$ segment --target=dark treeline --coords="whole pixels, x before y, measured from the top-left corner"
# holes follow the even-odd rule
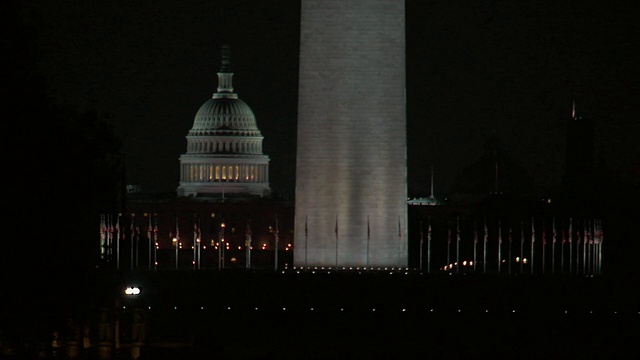
[[[24,294],[24,299],[75,286],[73,282],[66,279],[80,276],[96,265],[96,259],[88,254],[97,253],[96,230],[100,212],[115,210],[122,165],[121,142],[115,137],[108,115],[89,109],[77,109],[72,105],[59,105],[53,100],[56,89],[50,88],[38,70],[42,56],[37,43],[45,30],[38,15],[25,11],[20,1],[2,1],[0,13],[4,36],[2,44],[3,81],[6,91],[2,98],[3,109],[8,115],[5,122],[5,160],[6,187],[5,191],[4,233],[1,256],[3,286]]]

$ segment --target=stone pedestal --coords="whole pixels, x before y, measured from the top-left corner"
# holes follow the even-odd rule
[[[140,358],[141,352],[145,344],[141,342],[133,342],[135,343],[131,343],[131,358],[132,360],[136,360]]]
[[[111,360],[113,357],[114,352],[113,349],[113,343],[110,341],[102,341],[104,342],[99,342],[96,347],[97,352],[96,350],[97,359],[102,360]]]
[[[68,359],[72,360],[79,359],[80,357],[82,346],[81,341],[71,340],[67,342],[66,347],[66,351]]]

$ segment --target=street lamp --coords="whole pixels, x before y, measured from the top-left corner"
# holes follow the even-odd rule
[[[131,287],[127,287],[124,292],[127,295],[134,295],[132,296],[138,295],[142,292],[141,291],[137,286],[133,286]]]
[[[178,264],[179,247],[178,240],[177,238],[173,238],[173,241],[172,239],[175,249],[175,263],[176,269],[178,269],[179,263]]]

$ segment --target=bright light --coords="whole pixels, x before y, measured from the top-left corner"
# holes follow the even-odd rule
[[[463,261],[462,265],[465,266],[467,266],[467,261],[465,261],[467,260]]]
[[[515,260],[516,262],[520,262],[520,257],[516,257]]]
[[[123,292],[127,295],[136,295],[140,294],[141,290],[137,287],[127,287],[127,289]]]
[[[527,262],[527,258],[523,258],[522,261],[523,264],[526,264]]]

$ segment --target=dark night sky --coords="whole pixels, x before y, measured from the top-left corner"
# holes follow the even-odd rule
[[[493,133],[502,138],[512,158],[528,169],[541,190],[559,184],[563,170],[566,123],[575,98],[578,115],[595,119],[597,151],[626,182],[636,182],[640,172],[640,121],[632,108],[638,101],[638,27],[631,2],[597,2],[431,1],[407,0],[407,89],[408,167],[410,195],[429,193],[429,164],[436,168],[436,193],[445,192],[463,168],[478,159],[485,141]],[[118,135],[123,138],[127,162],[128,182],[140,184],[147,190],[174,191],[179,178],[178,157],[187,150],[185,137],[201,104],[215,91],[221,43],[230,43],[235,70],[234,85],[238,95],[252,107],[264,137],[264,152],[271,157],[271,190],[289,195],[294,193],[300,1],[194,1],[184,2],[154,1],[108,2],[69,0],[59,2],[24,2],[24,13],[34,12],[39,19],[39,47],[43,54],[41,68],[59,103],[81,108],[90,107],[110,113]]]

